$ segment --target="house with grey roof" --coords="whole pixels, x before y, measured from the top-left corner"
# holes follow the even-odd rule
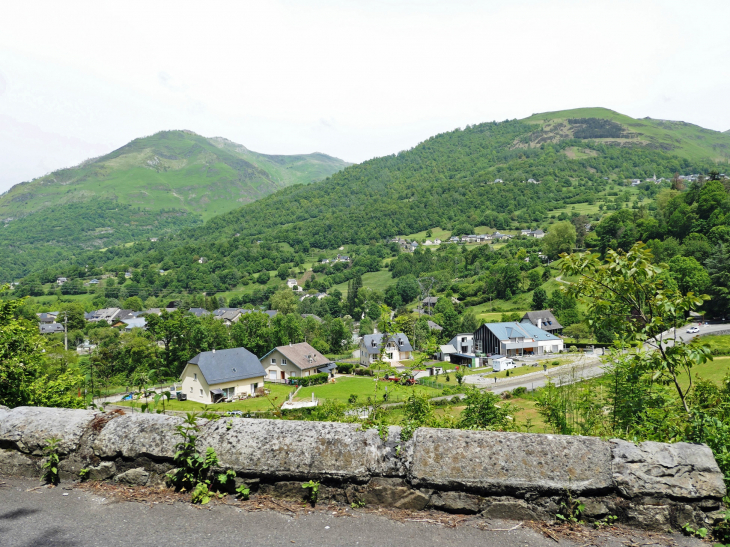
[[[364,366],[368,366],[380,359],[381,349],[385,343],[382,360],[394,364],[404,360],[408,360],[412,358],[413,349],[407,336],[403,333],[397,333],[390,335],[384,343],[384,335],[381,333],[363,335],[360,344],[360,364]]]
[[[488,355],[497,354],[509,357],[528,355],[543,355],[562,351],[564,347],[563,340],[557,336],[541,329],[530,323],[501,322],[483,324],[474,334],[474,344],[475,352]]]
[[[258,358],[253,353],[242,347],[229,349],[201,352],[188,361],[181,375],[182,385],[182,391],[189,400],[206,404],[216,403],[224,399],[239,399],[254,396],[258,387],[263,387],[265,372]]]
[[[203,308],[199,308],[195,307],[197,308],[191,308],[187,311],[197,317],[201,317],[205,315],[209,315],[212,313],[207,310]]]
[[[64,332],[64,325],[60,323],[52,323],[50,324],[39,324],[39,330],[40,334],[49,334],[61,332]]]
[[[555,334],[561,334],[563,327],[558,321],[550,310],[540,310],[538,311],[532,311],[525,313],[520,322],[532,324],[536,327],[548,332]]]

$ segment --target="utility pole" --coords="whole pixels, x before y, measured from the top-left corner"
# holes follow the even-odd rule
[[[67,321],[67,311],[65,311],[64,314],[64,342],[65,350],[68,351],[68,342]]]

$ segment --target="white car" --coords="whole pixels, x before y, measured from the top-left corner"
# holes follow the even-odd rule
[[[695,333],[699,333],[700,331],[699,327],[695,326],[691,327],[685,332],[693,334]]]

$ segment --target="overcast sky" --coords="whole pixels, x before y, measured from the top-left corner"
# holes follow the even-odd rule
[[[588,106],[604,106],[632,116],[682,120],[720,131],[730,130],[730,0],[568,0],[442,1],[410,0],[291,0],[57,1],[10,0],[0,3],[0,193],[14,184],[116,149],[134,138],[166,129],[189,129],[206,136],[223,136],[265,154],[322,152],[355,162],[407,149],[434,134],[477,122],[527,117],[532,113]]]

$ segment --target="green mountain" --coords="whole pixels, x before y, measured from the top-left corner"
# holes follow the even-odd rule
[[[343,245],[368,246],[402,234],[414,234],[438,227],[449,232],[472,233],[476,227],[503,230],[548,226],[552,221],[584,213],[596,223],[605,212],[649,203],[675,173],[686,174],[725,171],[725,163],[719,163],[718,152],[730,144],[730,136],[681,123],[635,120],[604,109],[583,109],[533,116],[527,119],[479,124],[433,136],[410,150],[348,167],[321,182],[290,187],[152,243],[147,241],[98,253],[76,253],[65,261],[70,265],[94,264],[116,272],[137,264],[173,270],[161,281],[167,290],[216,292],[231,289],[246,276],[292,263],[294,253],[306,253],[313,249],[334,249]],[[668,179],[662,184],[647,183],[634,188],[627,181],[654,177]],[[208,257],[208,264],[199,265],[191,259],[196,256]],[[48,279],[63,269],[45,272]]]
[[[36,267],[48,265],[86,250],[103,248],[145,238],[156,238],[191,226],[291,185],[306,184],[323,179],[351,164],[320,153],[301,155],[269,155],[257,153],[223,138],[206,138],[189,131],[164,131],[148,137],[137,139],[105,156],[89,160],[76,167],[56,171],[46,176],[16,185],[0,197],[0,279],[10,280],[26,274]]]
[[[723,133],[684,122],[650,119],[652,118],[635,119],[605,108],[582,108],[537,114],[523,120],[540,127],[530,137],[529,146],[537,146],[546,142],[559,142],[568,138],[591,139],[595,141],[614,146],[637,146],[667,151],[682,157],[694,160],[709,159],[720,162],[728,162],[730,158],[730,130]]]
[[[148,137],[137,139],[105,156],[89,160],[75,167],[59,170],[42,177],[16,185],[0,197],[0,218],[17,218],[54,206],[90,201],[96,199],[152,210],[177,210],[190,212],[208,218],[255,200],[292,184],[304,184],[323,179],[347,166],[347,162],[319,153],[303,155],[269,155],[257,153],[223,138],[206,138],[189,131],[164,131]]]

